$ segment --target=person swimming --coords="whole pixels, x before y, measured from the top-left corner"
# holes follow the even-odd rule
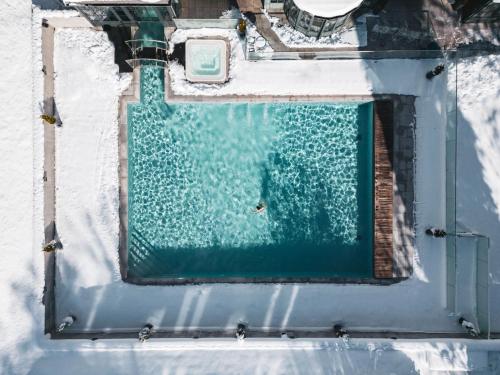
[[[259,201],[255,208],[254,212],[257,213],[262,213],[266,209],[266,205],[264,201],[260,200],[262,201]]]

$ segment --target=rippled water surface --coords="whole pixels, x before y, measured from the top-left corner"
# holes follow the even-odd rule
[[[157,278],[220,278],[231,277],[254,278],[372,277],[372,157],[371,104],[309,103],[216,103],[168,104],[163,101],[163,77],[160,69],[142,68],[141,104],[130,104],[128,109],[129,195],[129,274],[136,277]],[[256,213],[255,208],[260,203],[266,207],[262,213]]]

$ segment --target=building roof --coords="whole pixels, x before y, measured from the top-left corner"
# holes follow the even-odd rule
[[[361,4],[363,0],[293,0],[296,6],[302,10],[310,13],[314,15],[326,18],[330,18],[344,15],[356,8]]]
[[[77,4],[86,5],[84,4],[91,5],[111,5],[115,4],[126,5],[145,5],[149,4],[164,5],[168,5],[170,2],[170,0],[63,0],[66,5],[70,5],[72,4],[79,5]]]

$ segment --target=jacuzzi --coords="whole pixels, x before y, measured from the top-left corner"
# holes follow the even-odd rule
[[[228,78],[229,62],[229,44],[226,40],[218,39],[188,39],[185,45],[186,61],[185,71],[187,80],[191,82],[214,83],[222,83],[226,82]]]

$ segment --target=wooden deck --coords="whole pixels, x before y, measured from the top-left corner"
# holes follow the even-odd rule
[[[180,2],[180,18],[191,19],[217,19],[221,16],[224,11],[231,9],[231,4],[230,0],[184,0]]]
[[[375,278],[392,278],[394,274],[393,269],[393,180],[394,176],[393,167],[393,103],[389,100],[375,101],[374,106],[374,216],[374,274]]]

